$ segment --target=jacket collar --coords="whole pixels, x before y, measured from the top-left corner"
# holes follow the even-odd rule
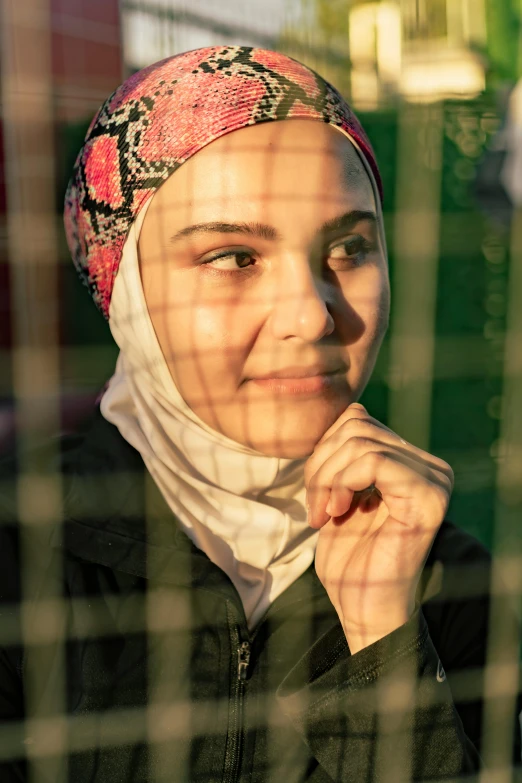
[[[53,544],[62,546],[77,557],[149,579],[152,574],[172,583],[187,582],[183,567],[190,561],[202,577],[211,564],[205,554],[196,548],[181,529],[178,522],[164,501],[147,471],[140,454],[123,437],[115,426],[105,420],[97,407],[84,438],[77,448],[64,456],[62,467],[66,492],[64,503],[64,524],[62,532],[55,530]]]
[[[97,407],[85,436],[79,446],[64,456],[62,467],[66,492],[64,503],[64,525],[53,532],[52,545],[66,549],[75,557],[150,580],[216,592],[235,602],[243,610],[239,595],[227,575],[193,544],[164,500],[147,470],[140,455],[123,437],[115,426],[105,420]],[[323,594],[324,590],[312,566],[302,578],[310,579],[313,594]],[[294,591],[290,588],[287,592],[290,601]]]

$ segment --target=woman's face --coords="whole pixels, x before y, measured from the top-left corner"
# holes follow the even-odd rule
[[[309,456],[319,439],[351,402],[358,400],[371,374],[389,318],[389,279],[371,184],[352,144],[338,130],[316,121],[292,120],[256,125],[230,133],[202,149],[179,168],[155,194],[145,218],[139,242],[141,272],[146,301],[155,331],[175,384],[188,405],[205,423],[232,439],[268,455],[289,458]]]

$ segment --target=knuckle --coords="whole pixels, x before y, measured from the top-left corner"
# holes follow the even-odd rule
[[[332,437],[331,444],[337,448],[341,447],[345,444],[353,437],[353,431],[360,432],[360,424],[365,424],[363,419],[350,418],[343,423]]]
[[[447,510],[449,498],[447,491],[443,487],[437,486],[433,486],[433,493],[434,501],[439,508],[437,515],[437,519],[442,520]]]
[[[454,472],[451,466],[445,461],[438,457],[434,456],[434,461],[438,471],[440,471],[452,481],[454,480]]]
[[[454,475],[452,470],[451,473],[447,473],[443,474],[443,479],[448,491],[450,492],[453,490],[454,482]]]
[[[309,490],[313,491],[317,491],[327,485],[324,466],[321,466],[311,477],[309,483],[308,481]]]
[[[360,417],[353,417],[348,420],[347,424],[351,424],[352,427],[367,427],[368,425],[368,421],[366,418]]]
[[[435,480],[440,487],[442,491],[448,494],[452,493],[454,485],[454,475],[452,469],[448,467],[444,470],[437,469],[435,472],[436,478]]]
[[[317,473],[315,472],[309,476],[307,481],[306,483],[309,491],[313,489],[316,485],[317,479]]]
[[[361,416],[353,415],[344,420],[341,427],[339,427],[338,434],[349,432],[352,428],[367,427],[369,421]]]
[[[366,453],[364,457],[371,467],[376,468],[380,467],[387,459],[385,455],[378,451],[372,451]]]
[[[346,441],[346,446],[356,447],[360,446],[364,446],[368,445],[371,441],[366,437],[360,434],[358,435],[351,435]]]
[[[349,418],[340,428],[337,434],[337,442],[343,442],[354,436],[351,434],[354,432],[360,433],[368,428],[368,423],[366,420],[359,418]]]
[[[346,419],[345,424],[353,423],[352,425],[356,423],[365,424],[368,422],[368,418],[366,412],[357,410],[355,411],[351,411],[351,415]]]
[[[332,482],[332,491],[338,490],[344,486],[344,471],[338,471],[334,476]]]
[[[305,464],[304,469],[304,476],[305,484],[308,485],[312,479],[315,472],[315,464],[310,457]]]
[[[359,456],[364,455],[364,453],[373,449],[375,445],[371,439],[363,435],[353,435],[344,441],[343,450],[343,456],[345,465],[348,465]]]

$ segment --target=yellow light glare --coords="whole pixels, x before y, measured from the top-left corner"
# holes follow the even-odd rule
[[[400,91],[406,99],[421,101],[433,101],[445,98],[458,97],[471,98],[481,93],[485,87],[485,81],[484,70],[478,61],[463,52],[462,56],[445,59],[435,58],[431,60],[403,62],[400,84]]]

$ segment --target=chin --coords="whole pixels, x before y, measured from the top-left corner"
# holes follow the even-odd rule
[[[281,459],[306,459],[312,454],[318,439],[312,440],[308,443],[299,445],[292,441],[284,442],[281,439],[276,442],[261,442],[254,446],[255,450],[270,457],[275,457]]]
[[[244,422],[247,432],[236,433],[232,436],[234,440],[244,443],[259,452],[267,455],[284,459],[297,459],[306,458],[312,454],[317,443],[346,408],[350,401],[340,399],[316,400],[281,406],[281,402],[259,406],[255,414],[252,409]]]

